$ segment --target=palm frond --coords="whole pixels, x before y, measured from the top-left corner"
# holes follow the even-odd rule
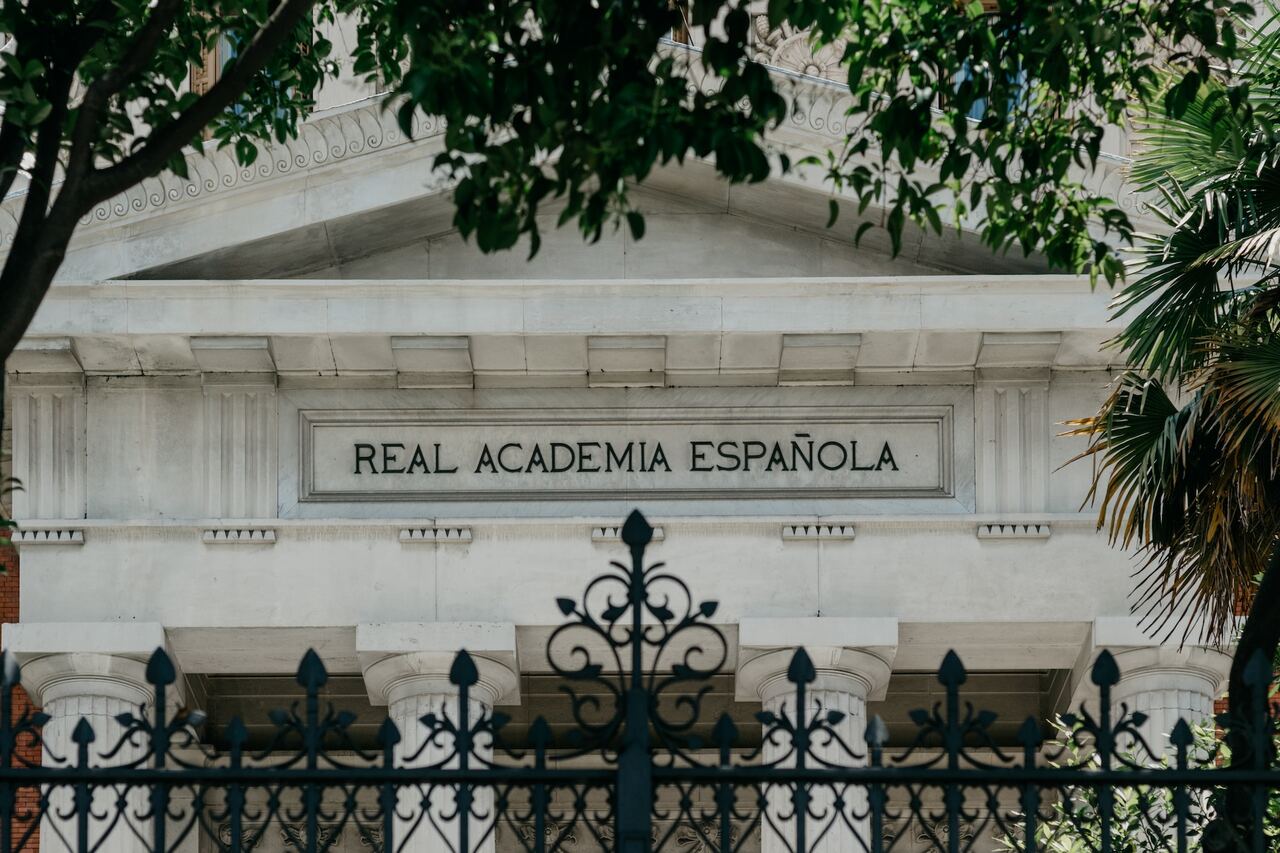
[[[1181,406],[1174,402],[1159,382],[1130,372],[1119,379],[1097,416],[1076,422],[1074,434],[1087,436],[1090,442],[1081,456],[1095,459],[1094,483],[1088,501],[1099,501],[1098,525],[1107,530],[1113,544],[1136,549],[1140,563],[1135,575],[1134,606],[1151,632],[1170,634],[1200,625],[1208,629],[1207,639],[1219,639],[1249,594],[1250,581],[1262,567],[1268,547],[1280,531],[1280,514],[1264,488],[1275,453],[1255,453],[1255,442],[1227,442],[1219,415],[1222,400],[1201,386]]]
[[[1130,363],[1167,380],[1193,371],[1205,364],[1202,341],[1217,331],[1219,322],[1234,296],[1220,287],[1216,267],[1202,263],[1206,254],[1222,246],[1222,234],[1216,220],[1201,218],[1194,228],[1183,221],[1184,214],[1190,212],[1195,203],[1175,188],[1166,195],[1168,210],[1163,213],[1173,229],[1167,237],[1144,237],[1143,252],[1138,264],[1145,273],[1129,281],[1113,301],[1114,317],[1128,321],[1113,343],[1124,350]]]

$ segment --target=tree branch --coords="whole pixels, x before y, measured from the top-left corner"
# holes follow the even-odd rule
[[[227,68],[225,73],[208,91],[170,123],[152,131],[144,145],[115,165],[88,174],[85,178],[83,206],[77,217],[96,204],[114,196],[144,179],[156,174],[206,126],[233,103],[284,42],[314,4],[315,0],[282,0],[245,50]]]
[[[74,78],[71,72],[55,68],[51,73],[48,94],[53,109],[39,127],[29,185],[13,243],[0,273],[0,301],[5,310],[0,312],[0,367],[22,337],[44,296],[62,258],[76,222],[72,219],[68,227],[50,228],[51,213],[49,202],[62,144],[64,123],[69,109],[68,103]]]
[[[156,49],[168,33],[182,4],[182,0],[159,0],[150,16],[138,32],[117,64],[111,69],[89,85],[78,109],[72,134],[64,184],[61,195],[68,192],[73,199],[78,192],[80,182],[93,166],[93,141],[100,127],[101,113],[112,97],[120,92],[154,57]]]
[[[22,131],[11,120],[6,117],[0,127],[0,203],[5,198],[16,179],[26,147]]]

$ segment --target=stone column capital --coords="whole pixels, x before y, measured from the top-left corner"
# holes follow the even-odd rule
[[[357,652],[370,700],[375,705],[391,705],[403,699],[426,694],[454,694],[458,689],[449,676],[459,651],[465,649],[472,658],[478,671],[478,681],[471,689],[473,699],[488,705],[519,703],[519,671],[516,658],[514,626],[509,623],[381,623],[357,626]]]
[[[133,707],[152,702],[154,690],[145,678],[146,662],[131,657],[87,652],[82,653],[59,653],[27,657],[22,664],[21,683],[35,705],[44,707],[60,699],[81,696],[99,696],[117,699]]]
[[[41,706],[71,697],[96,696],[116,699],[133,706],[151,703],[155,690],[146,678],[147,663],[156,649],[165,647],[164,628],[157,623],[20,623],[4,625],[4,646],[21,664],[21,684],[36,705]],[[185,695],[181,673],[168,690],[169,703],[180,705]]]
[[[1137,693],[1155,690],[1187,690],[1216,697],[1224,690],[1230,671],[1233,656],[1221,649],[1199,646],[1141,646],[1110,649],[1115,659],[1121,675],[1121,681],[1112,692],[1117,699]]]
[[[883,700],[897,646],[897,619],[872,617],[859,618],[813,617],[809,618],[743,619],[739,625],[739,653],[734,694],[739,701],[768,701],[794,691],[794,686],[786,676],[796,649],[803,646],[813,662],[817,677],[811,689],[845,692],[866,700]]]
[[[832,691],[850,694],[864,700],[883,700],[892,665],[878,650],[856,648],[804,646],[816,670],[816,680],[806,688],[813,691]],[[764,702],[793,693],[796,687],[787,677],[789,668],[796,652],[796,648],[777,648],[744,653],[738,667],[735,688],[735,698],[739,701],[759,701]]]
[[[1084,647],[1071,679],[1071,705],[1077,708],[1082,700],[1096,699],[1098,692],[1090,677],[1092,666],[1103,649],[1110,651],[1119,669],[1121,681],[1111,692],[1116,701],[1141,693],[1162,690],[1180,690],[1215,698],[1225,689],[1232,661],[1232,648],[1189,643],[1180,645],[1160,643],[1147,636],[1136,618],[1131,617],[1098,617],[1094,622],[1091,639]]]

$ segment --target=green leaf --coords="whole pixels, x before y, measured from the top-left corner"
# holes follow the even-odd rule
[[[643,216],[637,211],[626,211],[626,218],[632,238],[637,241],[643,239],[645,232],[645,221]]]

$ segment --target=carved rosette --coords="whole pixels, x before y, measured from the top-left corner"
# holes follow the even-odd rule
[[[848,78],[842,60],[846,44],[845,40],[837,40],[827,45],[814,46],[810,30],[799,30],[786,22],[776,28],[770,28],[767,14],[758,14],[753,19],[754,52],[753,57],[756,61],[778,68],[825,79],[843,81]]]

